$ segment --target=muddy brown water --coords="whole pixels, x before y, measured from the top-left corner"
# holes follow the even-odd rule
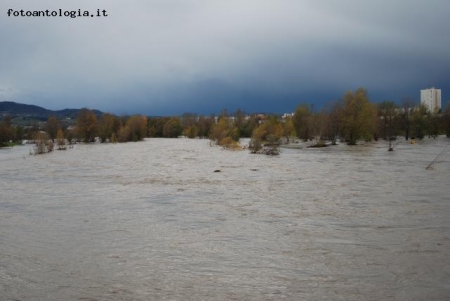
[[[148,139],[141,143],[77,145],[72,149],[36,156],[29,156],[29,145],[0,150],[0,300],[395,300],[450,300],[450,146],[436,161],[430,171],[427,166],[450,142],[446,137],[421,141],[414,145],[399,140],[393,153],[383,141],[351,147],[341,145],[320,149],[284,149],[279,157],[250,154],[246,151],[233,152],[210,146],[207,140],[169,139]]]

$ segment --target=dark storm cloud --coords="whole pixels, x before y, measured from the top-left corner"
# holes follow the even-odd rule
[[[406,96],[417,99],[420,89],[435,86],[443,89],[444,100],[450,87],[446,79],[450,69],[450,60],[447,54],[450,42],[446,37],[450,29],[446,16],[450,8],[450,2],[437,0],[359,1],[353,0],[331,1],[257,0],[243,1],[208,1],[204,0],[164,1],[133,1],[126,4],[122,1],[19,1],[5,0],[0,5],[0,52],[2,56],[0,72],[0,99],[31,103],[55,109],[86,106],[116,113],[177,114],[188,111],[205,113],[216,112],[223,108],[242,108],[248,111],[292,111],[299,102],[322,104],[339,98],[347,90],[362,86],[368,89],[373,100],[393,99],[397,101]],[[109,16],[104,18],[14,18],[5,16],[9,8],[29,10],[61,9],[66,10],[107,10]]]

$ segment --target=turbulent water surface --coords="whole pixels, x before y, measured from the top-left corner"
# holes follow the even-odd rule
[[[149,139],[140,143],[77,145],[72,149],[30,157],[28,146],[0,150],[0,300],[357,300],[450,300],[450,154],[449,139],[442,137],[411,144],[399,142],[394,152],[388,152],[384,142],[349,147],[343,144],[321,149],[284,149],[279,157],[252,155],[245,151],[226,151],[210,146],[206,140],[171,139]],[[425,169],[441,153],[430,170]]]

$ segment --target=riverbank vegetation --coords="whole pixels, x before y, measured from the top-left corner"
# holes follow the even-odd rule
[[[107,113],[97,116],[94,111],[84,108],[79,113],[74,126],[68,126],[52,115],[44,124],[25,128],[11,124],[10,116],[3,116],[0,125],[0,147],[8,146],[27,140],[37,144],[43,139],[41,133],[45,132],[48,140],[59,145],[58,149],[65,149],[65,145],[76,142],[93,143],[140,141],[147,137],[177,138],[181,136],[189,138],[209,138],[213,144],[232,150],[241,149],[239,139],[245,137],[250,138],[249,148],[252,153],[279,154],[279,145],[300,141],[309,142],[310,147],[323,147],[341,142],[354,145],[361,141],[369,141],[381,139],[392,141],[398,136],[404,136],[406,140],[413,138],[422,140],[425,136],[434,137],[443,133],[450,138],[450,106],[438,113],[429,112],[426,107],[415,104],[407,98],[399,105],[392,101],[384,101],[380,103],[371,102],[365,89],[361,88],[354,91],[347,91],[341,99],[319,111],[314,110],[314,106],[304,103],[300,103],[293,114],[278,115],[274,114],[246,114],[240,109],[230,115],[225,109],[218,115],[203,116],[190,113],[186,113],[180,116],[164,117],[152,117],[140,115],[126,116],[118,116]]]

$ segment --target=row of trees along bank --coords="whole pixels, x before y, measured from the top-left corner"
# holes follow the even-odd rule
[[[231,149],[239,149],[239,137],[251,137],[250,145],[254,153],[272,153],[273,146],[288,142],[295,138],[305,141],[315,140],[315,146],[324,146],[326,141],[335,144],[338,139],[354,146],[359,140],[369,141],[381,138],[386,139],[396,136],[403,135],[406,139],[413,138],[421,139],[427,135],[433,137],[443,133],[450,137],[450,105],[443,112],[431,113],[423,106],[415,105],[409,100],[404,100],[400,106],[391,101],[376,103],[370,102],[366,90],[361,88],[354,91],[348,91],[341,99],[330,106],[318,111],[308,104],[300,104],[293,115],[282,118],[278,115],[267,115],[259,114],[247,115],[239,109],[233,115],[224,110],[219,115],[201,116],[185,112],[182,116],[164,117],[148,117],[140,115],[128,116],[118,116],[106,113],[98,117],[93,111],[85,108],[80,111],[74,127],[64,127],[59,119],[53,116],[49,118],[42,129],[36,127],[25,129],[11,125],[11,120],[7,115],[0,123],[0,145],[4,146],[11,141],[19,142],[23,138],[31,140],[37,132],[44,130],[52,141],[63,137],[69,141],[93,142],[97,136],[101,142],[116,142],[139,141],[146,137],[161,137],[172,138],[182,136],[190,138],[208,138],[218,145]]]
[[[313,107],[306,104],[300,104],[293,115],[283,119],[275,115],[265,116],[261,114],[246,115],[241,109],[230,115],[225,109],[217,116],[201,116],[194,114],[186,113],[179,117],[147,117],[142,116],[120,117],[105,113],[98,122],[94,122],[95,114],[86,110],[77,119],[77,131],[80,138],[84,141],[91,141],[97,135],[103,143],[110,137],[117,137],[119,142],[142,140],[143,137],[165,137],[170,138],[184,136],[191,138],[209,138],[217,144],[229,149],[239,149],[238,140],[242,137],[252,137],[250,147],[254,153],[276,153],[276,146],[296,138],[304,141],[315,140],[315,146],[324,146],[327,140],[334,144],[340,139],[350,145],[354,145],[360,140],[369,141],[381,138],[386,139],[403,134],[406,139],[413,138],[421,139],[426,135],[435,137],[444,133],[450,136],[450,106],[442,114],[433,114],[424,107],[415,105],[409,100],[404,100],[401,106],[396,105],[393,101],[386,101],[377,104],[370,102],[366,90],[362,88],[353,91],[347,91],[342,98],[331,106],[318,112],[314,111]],[[86,121],[86,114],[90,116]]]

